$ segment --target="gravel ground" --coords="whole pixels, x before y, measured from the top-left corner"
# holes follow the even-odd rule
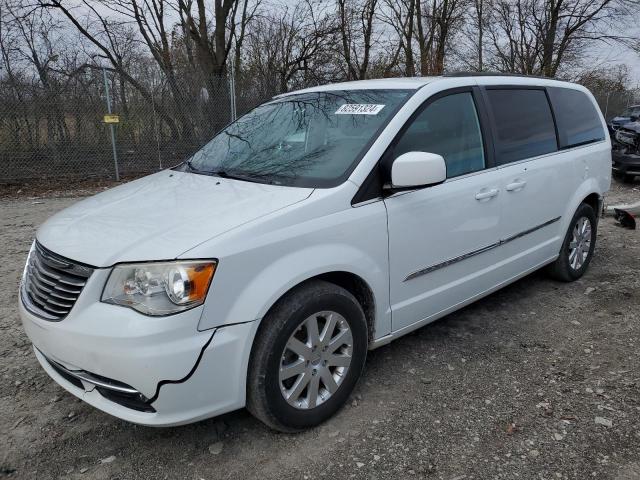
[[[370,354],[364,375],[348,405],[323,426],[299,435],[275,434],[243,411],[184,427],[156,429],[128,424],[82,403],[51,381],[37,363],[17,317],[17,284],[35,228],[54,212],[74,202],[77,198],[11,196],[0,199],[0,257],[9,277],[0,296],[0,477],[90,479],[344,478],[509,479],[640,479],[640,233],[619,228],[611,218],[601,221],[596,254],[587,275],[574,284],[555,283],[537,272],[493,295]],[[614,184],[608,203],[640,200],[640,187]]]

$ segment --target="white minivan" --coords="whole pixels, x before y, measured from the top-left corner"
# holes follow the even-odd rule
[[[274,429],[293,432],[319,424],[346,402],[364,368],[367,350],[386,344],[545,266],[554,277],[569,282],[584,275],[594,251],[598,218],[611,176],[611,147],[605,123],[592,95],[582,86],[548,79],[491,75],[454,76],[357,81],[307,89],[278,96],[230,124],[185,163],[99,194],[57,213],[39,228],[28,258],[20,288],[20,315],[38,360],[52,378],[71,393],[103,411],[135,423],[160,426],[185,424],[243,407]]]

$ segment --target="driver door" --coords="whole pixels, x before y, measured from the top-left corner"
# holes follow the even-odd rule
[[[447,180],[440,185],[397,193],[384,199],[388,214],[390,277],[390,293],[393,332],[398,332],[418,322],[443,314],[498,283],[493,266],[501,260],[499,247],[501,207],[500,174],[487,160],[486,147],[476,106],[479,97],[473,88],[462,88],[438,94],[426,101],[404,128],[391,150],[387,152],[394,159],[408,151],[422,151],[443,155],[447,168]]]

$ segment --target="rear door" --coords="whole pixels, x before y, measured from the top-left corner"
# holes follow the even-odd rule
[[[489,86],[483,90],[494,135],[496,159],[501,175],[501,189],[504,194],[503,200],[501,244],[505,261],[502,271],[506,279],[518,275],[545,262],[558,253],[563,234],[560,220],[577,187],[576,178],[576,166],[572,156],[559,152],[558,141],[553,113],[545,87],[523,86]]]
[[[495,248],[499,238],[501,209],[500,174],[493,166],[487,154],[490,150],[483,138],[481,116],[478,109],[479,91],[476,87],[443,92],[427,100],[405,127],[385,156],[383,163],[409,151],[422,151],[443,155],[447,168],[447,180],[439,185],[396,194],[384,199],[388,214],[390,281],[390,293],[393,331],[399,332],[417,322],[436,316],[485,290],[495,282],[491,277],[493,267],[499,260],[499,248]]]

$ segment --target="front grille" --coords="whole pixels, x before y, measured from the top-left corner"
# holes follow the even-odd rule
[[[67,259],[48,250],[36,241],[28,259],[23,280],[22,291],[23,303],[30,312],[42,318],[52,321],[59,321],[66,317],[72,308],[93,271],[91,267]]]

